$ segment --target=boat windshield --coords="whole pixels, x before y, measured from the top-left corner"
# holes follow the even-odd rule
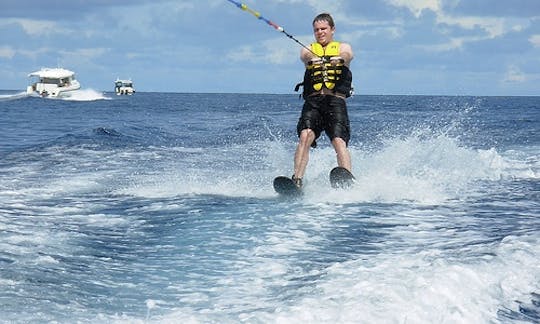
[[[60,79],[54,78],[41,78],[40,81],[41,83],[48,84],[58,84],[60,83]]]
[[[133,82],[132,81],[124,80],[119,80],[115,82],[115,86],[118,87],[132,87]]]

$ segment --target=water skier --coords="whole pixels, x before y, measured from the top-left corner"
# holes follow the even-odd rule
[[[350,137],[350,124],[345,99],[352,94],[352,74],[349,67],[353,57],[353,52],[350,44],[334,41],[333,39],[335,28],[334,20],[329,13],[322,13],[315,17],[312,24],[316,42],[312,43],[309,49],[304,46],[301,50],[300,57],[306,68],[302,84],[304,103],[302,112],[297,125],[299,139],[294,158],[294,174],[292,178],[298,188],[302,188],[302,181],[309,159],[309,153],[310,147],[316,147],[316,141],[323,129],[330,139],[336,153],[338,166],[351,171],[351,158],[347,147]]]

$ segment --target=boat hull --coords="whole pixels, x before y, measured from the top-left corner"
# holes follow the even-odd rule
[[[70,96],[72,92],[80,89],[80,85],[78,81],[74,80],[68,85],[62,85],[62,86],[50,84],[46,84],[37,82],[27,87],[27,94],[32,95],[36,94],[43,97],[66,97]]]
[[[122,88],[117,88],[115,89],[116,95],[131,95],[135,92],[133,88],[129,87],[120,87]]]

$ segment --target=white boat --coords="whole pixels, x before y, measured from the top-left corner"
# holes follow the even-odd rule
[[[115,82],[115,91],[117,95],[132,95],[135,91],[132,80],[131,79],[127,80],[117,79]]]
[[[31,83],[27,88],[27,94],[31,95],[36,94],[43,97],[63,97],[70,96],[70,92],[80,89],[80,83],[75,78],[75,72],[61,68],[42,68],[41,70],[33,72],[28,75],[31,79]]]

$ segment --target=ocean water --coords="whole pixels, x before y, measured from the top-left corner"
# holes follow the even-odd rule
[[[13,323],[530,323],[540,323],[540,97],[356,96],[348,100],[352,131],[350,147],[357,184],[349,190],[332,190],[327,173],[337,164],[328,140],[323,137],[312,153],[305,179],[305,194],[299,199],[282,199],[273,192],[272,181],[276,175],[292,175],[292,159],[296,143],[295,125],[303,102],[295,95],[140,93],[127,97],[87,90],[67,100],[34,98],[14,91],[0,92],[0,322]]]

